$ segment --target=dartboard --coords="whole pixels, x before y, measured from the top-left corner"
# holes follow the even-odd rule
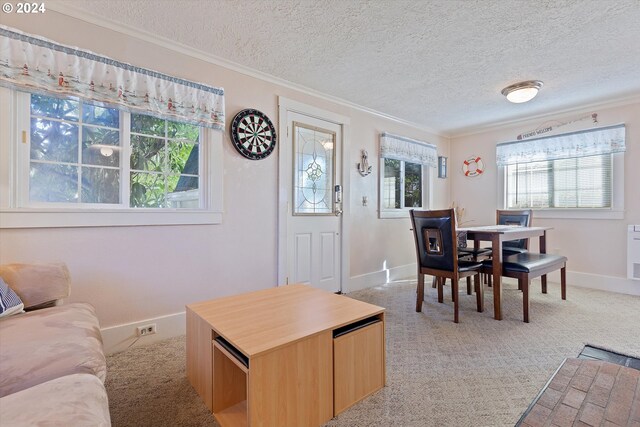
[[[231,129],[231,136],[233,144],[239,153],[245,157],[252,160],[260,160],[270,155],[274,150],[276,143],[276,133],[272,122],[265,114],[257,110],[251,109],[245,109],[236,114],[232,122]]]

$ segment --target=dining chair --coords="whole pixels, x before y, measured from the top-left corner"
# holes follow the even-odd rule
[[[538,277],[543,276],[550,272],[560,269],[561,277],[561,296],[562,300],[566,300],[566,266],[567,258],[559,255],[526,252],[506,256],[503,260],[502,276],[518,279],[518,287],[522,290],[523,298],[523,319],[525,323],[529,323],[529,291],[531,280]],[[483,261],[481,271],[487,274],[491,274],[493,270],[491,258]],[[542,282],[542,292],[547,294],[546,281]]]
[[[474,280],[477,304],[477,311],[482,312],[484,308],[483,303],[483,288],[479,280],[479,269],[482,263],[471,261],[459,260],[457,250],[457,238],[455,224],[454,209],[421,211],[411,209],[410,215],[414,236],[416,251],[418,276],[416,310],[421,313],[424,296],[424,274],[435,275],[438,289],[438,302],[443,303],[443,286],[446,279],[450,279],[452,283],[452,296],[454,308],[454,322],[459,324],[458,283],[459,279],[473,276]]]
[[[532,222],[532,216],[533,214],[531,209],[524,210],[496,210],[496,225],[509,225],[530,227]],[[529,239],[524,239],[503,242],[502,247],[502,251],[503,257],[516,254],[528,252]],[[487,247],[476,250],[470,249],[471,253],[475,260],[481,260],[491,257],[492,247]],[[492,279],[490,274],[483,273],[483,280],[490,288],[492,285]],[[518,289],[521,289],[520,284]]]
[[[532,223],[532,212],[531,208],[526,210],[496,210],[496,224],[501,225],[510,225],[530,227]],[[529,239],[518,239],[520,240],[509,241],[505,241],[502,248],[503,256],[511,255],[521,253],[525,253],[528,251]]]

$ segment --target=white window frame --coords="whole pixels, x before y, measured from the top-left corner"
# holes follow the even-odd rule
[[[624,219],[624,152],[612,153],[612,174],[611,178],[612,182],[611,207],[607,208],[555,208],[533,209],[534,214],[534,218],[565,219]],[[497,183],[498,204],[497,209],[506,209],[507,198],[506,194],[507,190],[507,168],[504,166],[498,166]]]
[[[409,218],[409,211],[413,209],[428,210],[432,206],[433,198],[432,184],[434,179],[434,168],[427,165],[409,161],[409,163],[420,164],[422,172],[421,176],[422,200],[422,207],[418,208],[411,207],[397,208],[384,208],[384,179],[385,157],[379,156],[379,192],[378,196],[379,208],[379,219],[400,218]],[[402,162],[401,167],[401,198],[403,204],[404,202],[404,166],[407,161],[403,160],[398,160]]]
[[[200,195],[202,208],[197,209],[171,208],[128,208],[128,200],[122,200],[126,206],[103,205],[97,204],[74,206],[67,204],[28,204],[28,190],[30,115],[23,113],[28,110],[30,94],[6,88],[0,86],[0,228],[79,227],[157,225],[222,224],[223,208],[223,132],[201,127],[200,150],[201,181]],[[121,114],[124,119],[120,121],[121,135],[129,132],[129,114]],[[128,144],[123,149],[122,159],[129,159]],[[128,177],[122,177],[121,186],[128,185]]]

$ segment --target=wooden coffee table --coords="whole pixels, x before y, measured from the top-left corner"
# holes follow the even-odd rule
[[[322,425],[336,415],[384,386],[385,378],[384,308],[303,285],[289,285],[188,305],[186,309],[187,329],[187,377],[221,426],[309,427]]]

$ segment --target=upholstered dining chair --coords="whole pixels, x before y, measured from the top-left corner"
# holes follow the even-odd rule
[[[459,279],[473,276],[475,287],[478,311],[483,312],[483,288],[479,280],[478,269],[482,266],[479,262],[459,260],[457,250],[457,238],[455,224],[455,214],[453,209],[424,211],[410,210],[410,215],[414,236],[418,269],[416,312],[421,312],[424,298],[424,274],[435,275],[438,289],[438,302],[443,303],[443,286],[446,279],[450,279],[452,283],[452,295],[454,307],[454,322],[459,323],[458,284]]]
[[[524,210],[496,210],[496,225],[509,225],[530,227],[532,223],[532,216],[533,214],[531,209]],[[513,241],[507,241],[503,242],[502,249],[503,257],[516,254],[528,252],[529,243],[529,239],[520,239]],[[461,250],[461,254],[465,254],[475,261],[480,261],[491,257],[492,247],[485,247],[475,250],[471,248]],[[492,285],[491,274],[481,273],[484,277],[484,281],[490,288]],[[520,283],[518,289],[522,289]]]
[[[532,220],[532,209],[526,210],[496,210],[496,225],[513,225],[530,227]],[[529,241],[527,238],[514,241],[507,241],[503,242],[503,256],[527,252]],[[463,256],[467,256],[476,260],[483,256],[491,256],[492,247],[485,247],[475,250],[472,248],[463,248],[459,249],[459,253]]]
[[[496,223],[499,225],[512,225],[530,227],[532,223],[532,209],[526,210],[496,210]],[[529,239],[521,239],[519,240],[503,242],[503,256],[521,253],[525,253],[528,251]]]

